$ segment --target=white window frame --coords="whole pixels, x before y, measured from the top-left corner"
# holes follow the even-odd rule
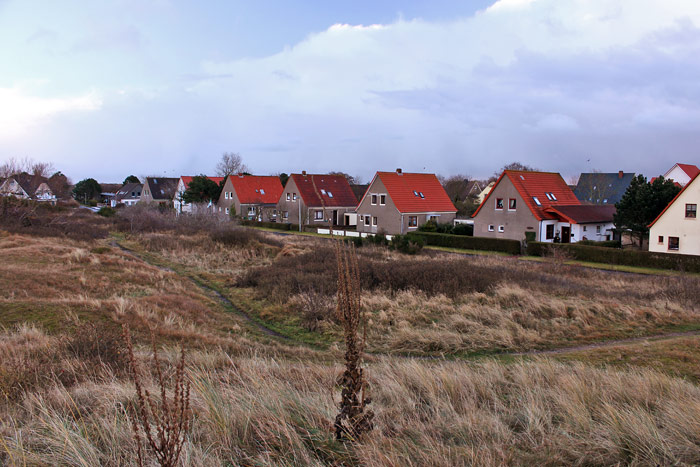
[[[494,232],[495,230],[495,229],[494,225],[488,225],[488,231],[490,232]]]
[[[370,226],[371,226],[371,216],[369,215],[365,215],[364,217],[365,221],[365,225]]]
[[[322,210],[315,210],[314,213],[314,220],[317,221],[323,221],[324,219],[324,214],[323,216],[324,211]],[[320,214],[320,218],[319,216]]]
[[[286,195],[286,199],[287,201],[291,201],[291,193],[287,192]]]
[[[417,228],[418,226],[418,217],[417,215],[415,216],[408,216],[408,228]],[[414,221],[416,222],[412,224],[412,219],[416,220]]]
[[[499,233],[503,233],[504,231],[505,230],[503,225],[499,225],[498,227],[498,231]]]
[[[511,211],[516,211],[517,209],[517,198],[509,198],[508,201],[508,210]],[[511,208],[511,200],[514,204],[514,207]]]

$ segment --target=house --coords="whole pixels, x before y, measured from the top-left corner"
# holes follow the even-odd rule
[[[354,213],[357,206],[357,199],[344,175],[308,174],[304,171],[300,174],[292,174],[289,178],[278,201],[278,212],[281,216],[280,222],[299,224],[301,219],[301,224],[322,224],[331,222],[335,225],[347,225],[348,219],[347,213]]]
[[[193,209],[191,203],[186,203],[183,198],[185,193],[194,177],[195,176],[181,176],[178,182],[173,200],[173,205],[177,213],[191,213]],[[218,185],[222,183],[225,177],[206,177]]]
[[[140,201],[143,185],[139,183],[127,183],[120,188],[117,192],[112,202],[112,207],[115,207],[119,204],[123,204],[127,206],[132,206]]]
[[[173,201],[180,178],[151,177],[147,177],[142,190],[140,202],[147,204],[155,203],[164,208],[173,206]]]
[[[452,223],[456,215],[457,210],[438,179],[434,174],[416,173],[403,173],[400,168],[393,172],[377,172],[364,196],[357,207],[357,231],[371,233],[383,232],[387,234],[404,234],[415,230],[421,225],[430,220],[440,223]]]
[[[269,222],[277,222],[277,204],[282,194],[283,189],[279,176],[261,176],[237,174],[228,176],[217,204],[218,211],[228,215],[236,215],[249,220],[255,220]]]
[[[678,194],[650,225],[649,242],[649,251],[673,253],[691,255],[700,255],[700,224],[697,215],[700,202],[700,172],[690,180]]]
[[[489,182],[478,194],[476,197],[477,202],[482,203],[483,201],[493,188],[495,184],[495,182]]]
[[[47,202],[52,204],[56,204],[56,198],[48,183],[48,179],[45,177],[24,173],[11,176],[4,180],[0,185],[0,196],[13,196],[22,199],[29,199],[41,202]]]
[[[663,175],[664,178],[672,180],[681,187],[683,187],[700,172],[700,168],[694,165],[677,163]],[[655,177],[650,180],[651,184],[657,178]]]
[[[574,189],[574,193],[579,200],[584,204],[613,205],[620,201],[636,174],[619,171],[615,173],[581,173],[577,184]]]
[[[581,207],[581,203],[559,173],[505,170],[495,183],[494,187],[473,215],[475,236],[522,240],[529,237],[534,240],[546,242],[560,241],[566,243],[583,239],[598,240],[612,238],[612,217],[614,210],[609,207],[593,206]]]

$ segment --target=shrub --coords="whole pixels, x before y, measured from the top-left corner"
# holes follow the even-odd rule
[[[371,244],[385,246],[389,244],[389,242],[385,234],[381,233],[379,233],[372,235],[368,235],[365,239],[367,242]]]
[[[100,208],[98,212],[96,213],[104,217],[113,217],[117,214],[116,213],[115,209],[108,207],[104,207]]]
[[[700,257],[694,256],[624,249],[617,249],[605,247],[574,244],[554,244],[539,242],[530,242],[527,248],[527,254],[534,256],[547,256],[549,250],[553,248],[566,250],[574,260],[620,265],[657,268],[693,272],[700,272]]]
[[[495,251],[507,253],[514,255],[519,255],[521,251],[521,247],[520,242],[516,240],[492,238],[480,237],[475,237],[423,232],[413,232],[406,235],[414,239],[422,237],[426,245],[438,246],[454,248],[480,250]]]
[[[457,235],[469,236],[473,236],[474,227],[473,224],[460,224],[462,223],[454,225],[454,226],[452,230],[452,234]]]
[[[402,253],[407,254],[413,255],[419,253],[422,249],[424,245],[425,241],[422,237],[418,237],[412,238],[406,235],[394,235],[392,239],[389,244],[390,249],[398,251]]]
[[[598,241],[586,240],[582,240],[575,243],[578,245],[597,246],[601,247],[614,248],[621,248],[621,241]],[[532,241],[534,241],[534,237],[533,239]]]

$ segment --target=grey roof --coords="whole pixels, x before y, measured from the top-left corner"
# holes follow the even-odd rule
[[[179,181],[179,178],[172,178],[148,177],[145,182],[149,187],[151,195],[154,200],[165,200],[172,201],[175,195]]]
[[[620,201],[635,175],[634,173],[624,173],[617,172],[613,173],[582,173],[573,194],[583,203],[602,204],[614,204]]]
[[[139,199],[141,195],[143,185],[139,183],[127,183],[118,190],[115,197],[117,201],[121,201],[127,199]]]

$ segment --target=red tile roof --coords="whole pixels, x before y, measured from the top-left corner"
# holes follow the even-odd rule
[[[455,212],[457,211],[435,174],[384,172],[377,172],[376,176],[380,179],[386,188],[388,194],[399,211],[403,213],[444,212]]]
[[[567,222],[577,224],[607,222],[612,222],[616,209],[614,205],[558,205],[551,206],[544,211],[554,214]]]
[[[194,177],[195,176],[181,176],[181,178],[184,184],[185,190],[189,187],[189,185]],[[220,184],[224,179],[224,177],[211,177],[207,176],[208,179],[213,181],[218,184]]]
[[[239,201],[242,204],[276,204],[282,195],[283,189],[281,182],[278,176],[231,175],[230,179]]]
[[[505,170],[501,175],[491,191],[481,204],[472,217],[476,216],[484,205],[488,202],[502,179],[506,176],[515,187],[534,216],[537,220],[555,219],[554,215],[545,211],[551,206],[572,205],[580,205],[581,203],[559,173],[546,172],[518,171]],[[536,197],[540,205],[535,202]]]
[[[293,174],[289,177],[294,180],[304,204],[309,207],[320,207],[324,205],[327,207],[353,207],[357,206],[357,199],[346,178],[341,175],[313,174]],[[322,198],[322,203],[319,194]]]
[[[696,179],[700,179],[700,172],[697,172],[691,179],[678,193],[656,218],[647,226],[650,228],[657,222],[668,209],[676,200]]]
[[[690,164],[685,164],[677,163],[676,165],[688,175],[690,179],[692,179],[697,175],[700,173],[700,168],[694,165]]]

